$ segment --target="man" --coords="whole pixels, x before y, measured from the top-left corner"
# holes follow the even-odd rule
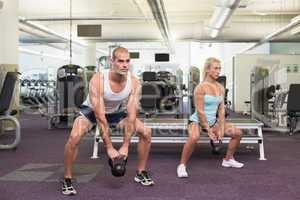
[[[93,125],[97,124],[101,127],[102,133],[102,138],[109,158],[114,159],[127,158],[128,154],[128,149],[133,132],[137,132],[139,136],[138,151],[138,166],[137,173],[133,180],[143,185],[148,186],[155,184],[145,170],[151,144],[151,129],[145,127],[142,121],[136,118],[139,103],[140,85],[139,81],[129,72],[130,64],[130,59],[128,50],[122,47],[118,47],[113,52],[111,61],[111,68],[95,74],[90,81],[89,90],[89,94],[86,100],[83,104],[80,112],[80,116],[76,118],[69,138],[65,146],[64,159],[65,169],[62,193],[66,195],[73,195],[77,193],[72,184],[72,167],[78,152],[78,145],[83,137]],[[123,143],[119,150],[115,149],[110,139],[109,126],[116,125],[125,130]],[[127,114],[122,105],[127,102]]]

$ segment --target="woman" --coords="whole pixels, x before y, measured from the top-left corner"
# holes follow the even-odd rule
[[[240,168],[245,165],[235,160],[233,156],[235,151],[239,144],[241,139],[241,130],[235,127],[231,124],[225,122],[224,87],[217,82],[221,70],[220,61],[215,58],[207,58],[204,68],[204,81],[196,86],[194,93],[194,100],[196,111],[190,116],[188,129],[189,137],[183,148],[180,163],[177,168],[177,176],[180,178],[189,176],[186,170],[187,162],[193,151],[194,147],[203,131],[207,132],[211,140],[215,141],[222,141],[224,133],[231,137],[226,154],[222,162],[222,167],[229,167]]]

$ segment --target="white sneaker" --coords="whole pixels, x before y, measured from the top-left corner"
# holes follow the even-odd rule
[[[223,167],[230,167],[237,168],[241,168],[245,165],[244,164],[239,162],[232,158],[232,159],[227,160],[223,159],[222,164]]]
[[[179,164],[177,167],[177,177],[180,178],[184,178],[188,177],[188,174],[186,170],[186,166],[183,164]]]

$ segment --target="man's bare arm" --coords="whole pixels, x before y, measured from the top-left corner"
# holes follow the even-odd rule
[[[110,148],[113,147],[112,144],[110,137],[109,130],[109,126],[105,116],[105,109],[103,97],[103,75],[99,73],[96,73],[92,78],[90,82],[89,91],[90,102],[91,102],[95,115],[97,122],[100,126],[103,133],[102,134],[102,138],[106,148]]]
[[[127,125],[125,126],[124,145],[129,146],[130,140],[133,133],[135,129],[135,123],[138,109],[140,93],[141,85],[139,81],[134,77],[132,79],[132,86],[133,88],[128,100],[127,109]]]

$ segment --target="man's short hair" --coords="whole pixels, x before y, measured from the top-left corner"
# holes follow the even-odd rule
[[[123,47],[118,47],[114,49],[112,53],[112,59],[114,60],[117,56],[117,54],[122,52],[123,53],[128,53],[129,55],[129,53],[128,49],[127,49]]]

